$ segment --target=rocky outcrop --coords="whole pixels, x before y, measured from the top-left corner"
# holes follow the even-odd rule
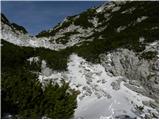
[[[158,92],[159,88],[158,84],[159,84],[158,65],[158,57],[153,58],[152,60],[148,60],[141,58],[134,52],[127,49],[119,49],[107,54],[102,54],[99,56],[101,61],[101,63],[105,68],[109,75],[114,76],[124,76],[130,80],[130,84],[138,85],[141,84],[147,92],[145,94],[150,97],[157,99],[158,99]]]

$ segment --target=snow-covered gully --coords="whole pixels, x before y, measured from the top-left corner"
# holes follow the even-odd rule
[[[127,116],[131,118],[140,118],[145,116],[145,114],[150,114],[151,111],[155,113],[158,112],[154,109],[150,107],[143,105],[143,102],[155,101],[153,99],[149,98],[131,90],[125,86],[127,85],[129,80],[126,79],[121,76],[111,76],[106,72],[104,67],[102,65],[98,64],[93,64],[88,62],[84,59],[75,54],[71,54],[68,63],[68,71],[64,72],[59,72],[53,71],[49,68],[43,65],[43,69],[41,75],[39,75],[39,80],[45,84],[46,81],[51,80],[60,84],[62,79],[65,79],[66,82],[69,82],[70,87],[73,89],[80,91],[80,93],[77,98],[78,105],[74,116],[76,118],[94,118],[92,119],[99,118],[122,118]],[[140,108],[144,108],[141,111]],[[50,71],[48,75],[48,72],[45,71]]]

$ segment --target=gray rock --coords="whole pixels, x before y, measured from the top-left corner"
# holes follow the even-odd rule
[[[138,54],[128,49],[118,49],[116,50],[106,54],[102,54],[99,56],[101,64],[105,67],[106,72],[114,76],[121,76],[125,77],[130,80],[129,83],[134,86],[142,86],[146,89],[143,90],[143,92],[146,91],[145,94],[145,95],[154,99],[158,99],[159,93],[159,85],[158,87],[159,79],[159,75],[158,71],[159,69],[158,62],[158,58],[153,58],[155,59],[149,60],[143,59],[136,55]],[[152,77],[147,77],[152,74]],[[114,87],[115,86],[114,84],[116,83],[113,83]],[[155,50],[159,50],[157,49],[155,48]],[[140,52],[139,54],[141,54]],[[135,81],[132,81],[133,80]]]
[[[146,95],[146,93],[145,89],[134,86],[127,83],[123,84],[128,88],[134,91],[143,95]]]
[[[52,74],[52,70],[50,68],[46,68],[41,71],[43,75],[48,76],[50,76]]]
[[[131,80],[130,79],[129,84],[136,86],[140,87],[138,86],[140,86],[140,82],[136,80]]]
[[[142,104],[146,106],[149,106],[150,108],[150,102],[148,101],[142,101]]]
[[[145,114],[145,119],[152,119],[152,115],[148,114]]]
[[[93,93],[96,95],[99,100],[102,96],[102,95],[97,92]]]
[[[104,79],[102,79],[102,84],[106,83],[106,80]]]
[[[153,108],[158,108],[159,107],[158,103],[151,101],[150,102],[150,106]]]
[[[155,119],[159,118],[159,114],[157,113],[152,113],[153,118],[157,118]]]
[[[116,82],[112,82],[111,85],[114,90],[119,90],[120,89],[120,85]]]
[[[118,115],[120,116],[116,116],[115,118],[122,119],[136,119],[128,115]]]

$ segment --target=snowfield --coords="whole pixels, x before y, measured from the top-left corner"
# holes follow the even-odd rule
[[[147,102],[151,101],[155,101],[152,99],[142,95],[127,88],[127,85],[129,80],[126,79],[121,76],[114,77],[109,75],[105,70],[105,69],[102,65],[98,64],[93,64],[88,62],[84,59],[80,57],[75,54],[71,54],[68,63],[68,71],[62,72],[51,71],[51,69],[45,66],[46,63],[42,62],[43,65],[42,72],[39,76],[40,81],[44,84],[48,81],[51,80],[56,83],[60,84],[62,79],[63,79],[67,82],[69,82],[70,87],[73,89],[80,91],[80,93],[77,98],[78,105],[74,116],[76,118],[91,118],[89,119],[96,118],[117,118],[117,117],[121,118],[121,116],[126,115],[130,117],[131,118],[139,118],[144,117],[145,114],[150,114],[151,111],[155,113],[157,113],[157,111],[150,107],[143,105],[143,101]],[[142,111],[137,108],[139,107],[145,107]],[[50,74],[47,73],[49,72]]]

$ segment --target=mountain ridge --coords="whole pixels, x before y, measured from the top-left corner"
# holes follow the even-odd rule
[[[61,85],[63,80],[69,83],[69,87],[79,91],[77,98],[78,106],[75,110],[75,118],[158,118],[159,84],[159,70],[158,66],[159,60],[159,41],[158,29],[159,31],[158,13],[159,3],[156,1],[153,2],[149,1],[139,1],[118,2],[110,2],[97,8],[92,8],[76,16],[68,17],[61,23],[52,29],[41,33],[36,37],[31,37],[25,33],[21,32],[19,35],[19,29],[14,33],[10,27],[2,20],[2,40],[1,44],[3,57],[2,58],[2,71],[4,75],[8,68],[17,68],[22,66],[26,69],[33,72],[38,76],[37,78],[43,86],[52,81],[55,84]],[[13,53],[12,48],[16,51]],[[90,103],[85,102],[90,100]],[[100,110],[97,113],[96,109]]]
[[[132,17],[130,16],[131,12],[133,12],[134,4],[137,5],[138,3],[134,2],[126,2],[128,3],[119,2],[115,5],[116,2],[110,2],[98,8],[94,9],[92,8],[88,10],[82,14],[75,16],[70,17],[63,22],[58,26],[53,29],[52,29],[47,32],[42,32],[43,34],[47,34],[48,37],[44,37],[40,32],[39,36],[38,34],[39,38],[31,37],[26,38],[31,40],[29,44],[32,46],[40,46],[48,48],[55,50],[62,49],[66,49],[64,48],[72,46],[76,44],[78,45],[82,43],[80,42],[87,41],[92,41],[96,39],[101,39],[99,40],[103,41],[103,39],[109,39],[109,37],[113,37],[109,33],[113,34],[115,30],[116,31],[117,31],[116,35],[118,35],[118,33],[122,32],[121,35],[128,27],[128,29],[133,26],[133,27],[137,24],[141,24],[141,21],[145,20],[145,19],[149,22],[157,23],[156,18],[154,21],[154,16],[152,17],[151,21],[147,20],[147,19],[146,16],[140,16],[140,13],[135,13],[139,16]],[[147,12],[152,15],[158,13],[154,13],[155,8],[152,10],[150,6],[149,2],[146,2],[146,9],[150,8],[150,10],[145,11],[141,13],[142,15],[147,14]],[[137,32],[134,36],[151,37],[147,35],[150,35],[150,31],[145,30],[144,32],[143,34]],[[95,19],[99,19],[101,25],[94,27],[92,22],[98,21]],[[126,11],[127,11],[125,7],[131,5],[132,5],[132,11],[130,10],[128,14]],[[123,18],[118,21],[116,19],[114,20],[113,16],[115,16],[115,18],[119,17],[120,13],[121,14]],[[82,25],[89,24],[87,28],[88,29],[83,29],[83,25],[81,28],[80,22],[84,24]],[[128,25],[122,21],[127,18],[128,20]],[[155,37],[159,34],[154,29],[151,31],[154,31]],[[105,11],[99,12],[95,11],[101,8]],[[89,18],[84,16],[90,16],[92,23],[88,21]],[[117,30],[112,28],[114,24],[115,28],[117,26]],[[138,26],[134,28],[136,29],[134,30],[139,29]],[[140,5],[139,3],[139,7],[140,8],[144,4]],[[111,27],[107,27],[106,25],[111,25]],[[120,9],[122,13],[119,12],[118,8],[119,9]],[[148,32],[149,32],[149,34],[144,34],[144,33]],[[155,6],[156,1],[155,3],[151,3]],[[53,45],[48,45],[51,44],[56,44],[55,46]],[[73,24],[72,23],[72,18],[73,20],[74,24]],[[58,32],[60,28],[61,30],[62,31]],[[40,43],[36,44],[36,42],[37,41]],[[76,18],[80,16],[82,16],[80,18]],[[131,19],[131,23],[129,25],[129,23]],[[108,22],[112,20],[112,23]],[[96,15],[98,17],[93,17]],[[119,23],[120,22],[124,23],[122,24]],[[118,24],[120,24],[121,25],[119,27]],[[105,16],[107,17],[105,19],[104,15]],[[92,24],[92,27],[89,26]],[[104,24],[103,20],[105,20]],[[2,31],[2,35],[3,37],[3,33]],[[75,24],[77,24],[78,25],[73,25]],[[122,4],[118,4],[118,3],[120,3]],[[135,19],[135,21],[132,20]],[[48,35],[51,34],[51,36]],[[41,34],[42,37],[40,37]],[[139,44],[138,47],[140,47]],[[103,9],[105,8],[106,10]],[[82,20],[81,22],[79,21]],[[40,39],[42,38],[43,40]]]

